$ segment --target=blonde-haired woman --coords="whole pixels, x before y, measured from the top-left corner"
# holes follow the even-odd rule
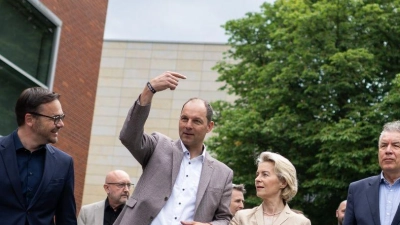
[[[239,210],[231,221],[230,225],[311,225],[310,220],[303,215],[293,212],[289,207],[287,203],[296,195],[298,188],[296,170],[292,163],[284,157],[276,153],[268,152],[262,152],[257,160],[258,168],[256,173],[255,184],[257,192],[257,196],[263,200],[261,205],[252,209]]]

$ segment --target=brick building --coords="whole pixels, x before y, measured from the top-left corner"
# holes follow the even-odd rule
[[[55,145],[74,157],[75,175],[75,198],[79,210],[82,201],[84,184],[94,109],[102,47],[105,22],[108,1],[74,0],[65,1],[43,0],[0,0],[0,115],[2,119],[0,123],[0,135],[6,135],[14,130],[17,126],[14,114],[14,105],[19,95],[25,88],[33,86],[40,86],[48,88],[61,94],[60,100],[62,104],[63,110],[66,115],[65,126],[60,133],[59,142]]]

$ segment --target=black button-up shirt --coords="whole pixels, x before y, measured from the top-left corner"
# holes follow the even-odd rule
[[[18,136],[17,131],[13,131],[13,136],[15,147],[20,178],[22,190],[22,193],[26,206],[27,207],[34,196],[38,188],[41,181],[44,169],[45,157],[46,150],[44,146],[37,150],[32,152],[24,148]]]
[[[114,210],[110,205],[108,199],[108,197],[105,201],[104,221],[104,225],[113,225],[113,224],[121,212],[124,206],[124,204],[121,205],[117,207],[117,208],[114,212]]]

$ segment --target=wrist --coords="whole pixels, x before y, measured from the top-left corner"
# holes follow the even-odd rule
[[[150,82],[147,82],[147,87],[154,95],[156,92],[156,91],[153,87]]]

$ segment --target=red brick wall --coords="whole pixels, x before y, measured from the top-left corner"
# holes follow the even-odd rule
[[[66,113],[65,126],[60,133],[59,141],[56,146],[68,153],[74,158],[75,174],[75,197],[78,211],[81,205],[86,169],[90,139],[95,100],[101,56],[106,15],[108,0],[42,0],[41,2],[57,16],[62,21],[61,34],[54,84],[54,91],[62,94],[60,99],[65,115]]]

